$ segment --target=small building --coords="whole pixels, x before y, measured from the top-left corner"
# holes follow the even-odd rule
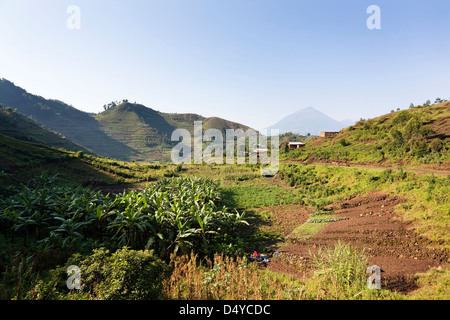
[[[339,134],[339,132],[321,132],[320,137],[326,138],[333,137]]]
[[[266,148],[259,148],[254,150],[249,154],[255,154],[255,152],[258,156],[260,153],[265,153],[263,152],[267,153],[268,151],[268,149]]]
[[[288,148],[291,149],[297,149],[305,146],[305,144],[301,142],[289,142],[288,144]]]

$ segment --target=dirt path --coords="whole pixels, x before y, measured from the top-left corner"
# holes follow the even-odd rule
[[[312,165],[335,166],[339,166],[359,168],[367,169],[380,170],[397,170],[401,165],[396,166],[392,166],[386,165],[386,166],[370,164],[352,164],[345,162],[339,162],[335,161],[329,162],[325,162],[316,160],[312,160],[307,163],[302,162],[304,161],[290,159],[288,160],[282,160],[279,162],[284,163],[307,165]],[[403,171],[408,172],[414,172],[420,174],[450,175],[450,164],[444,163],[439,169],[431,167],[427,167],[423,166],[420,168],[416,168],[412,167],[402,168]]]
[[[403,199],[377,192],[366,196],[355,198],[346,202],[334,205],[334,217],[344,217],[349,219],[329,223],[318,233],[308,239],[287,239],[278,252],[281,252],[278,259],[273,258],[268,265],[269,269],[273,271],[292,274],[298,276],[303,276],[302,268],[309,258],[308,249],[314,251],[318,246],[331,245],[339,241],[364,249],[369,259],[369,263],[379,266],[382,270],[382,286],[388,289],[406,293],[416,288],[414,274],[426,272],[432,267],[437,267],[450,262],[450,253],[446,250],[442,250],[430,247],[434,245],[428,240],[417,235],[410,223],[403,222],[393,213],[394,207],[403,201]],[[280,225],[286,225],[286,220],[292,220],[292,213],[286,217],[278,214],[274,223]],[[306,221],[308,213],[302,212],[295,217],[298,222]]]

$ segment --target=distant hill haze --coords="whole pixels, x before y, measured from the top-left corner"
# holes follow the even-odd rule
[[[169,161],[171,148],[177,143],[170,141],[172,132],[176,129],[183,128],[193,133],[194,121],[203,121],[203,129],[217,129],[225,133],[225,129],[242,129],[246,131],[249,127],[238,123],[215,117],[206,118],[200,115],[189,113],[172,114],[160,112],[140,104],[130,103],[126,100],[98,114],[93,115],[79,110],[61,101],[44,98],[30,93],[5,79],[0,79],[0,103],[6,107],[10,107],[47,128],[63,135],[68,139],[102,156],[123,160],[160,161]]]
[[[266,128],[270,135],[270,129],[278,129],[281,134],[289,132],[295,133],[301,135],[307,135],[308,133],[312,135],[320,135],[320,132],[325,131],[338,131],[353,124],[351,120],[338,121],[311,107],[308,107],[285,117],[273,125]]]

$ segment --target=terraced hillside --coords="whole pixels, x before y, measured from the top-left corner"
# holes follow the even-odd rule
[[[135,153],[132,149],[111,138],[100,129],[96,120],[89,114],[79,110],[61,101],[44,98],[30,93],[11,82],[5,79],[0,79],[0,103],[7,107],[14,109],[37,122],[50,130],[54,131],[63,135],[68,139],[102,156],[115,157],[119,157],[122,159],[127,159]]]
[[[124,144],[134,150],[135,155],[130,158],[137,160],[157,160],[161,162],[170,161],[170,153],[172,148],[177,142],[172,142],[171,139],[172,132],[176,129],[180,128],[187,129],[193,136],[194,121],[202,121],[203,125],[203,130],[214,129],[218,129],[225,135],[225,129],[241,129],[246,130],[250,127],[237,123],[216,117],[206,118],[196,114],[173,114],[160,112],[142,105],[124,102],[94,116],[102,130],[111,138]]]
[[[176,144],[170,141],[171,133],[178,128],[183,128],[193,132],[193,121],[202,121],[204,130],[214,128],[223,132],[227,129],[239,129],[248,130],[247,126],[216,117],[206,118],[200,115],[190,113],[174,114],[160,112],[140,104],[133,104],[125,100],[94,116],[79,110],[61,101],[48,99],[32,94],[5,79],[0,79],[0,103],[34,120],[44,127],[61,134],[68,139],[101,156],[127,161],[135,160],[140,161],[156,161],[160,162],[169,161],[171,148]]]

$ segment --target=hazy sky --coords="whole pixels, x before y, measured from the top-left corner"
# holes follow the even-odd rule
[[[376,117],[398,107],[407,108],[411,102],[418,104],[439,97],[449,99],[450,93],[450,0],[312,0],[308,1],[260,0],[131,0],[127,1],[109,0],[0,0],[0,76],[35,94],[63,101],[88,112],[101,112],[104,104],[114,100],[129,99],[163,112],[190,112],[208,116],[217,116],[246,124],[258,129],[271,125],[290,113],[311,106],[338,120]],[[381,10],[381,29],[370,30],[365,23],[370,16],[366,11],[370,5],[378,5]],[[71,4],[80,8],[80,29],[68,29],[67,20],[74,17],[66,11]]]

